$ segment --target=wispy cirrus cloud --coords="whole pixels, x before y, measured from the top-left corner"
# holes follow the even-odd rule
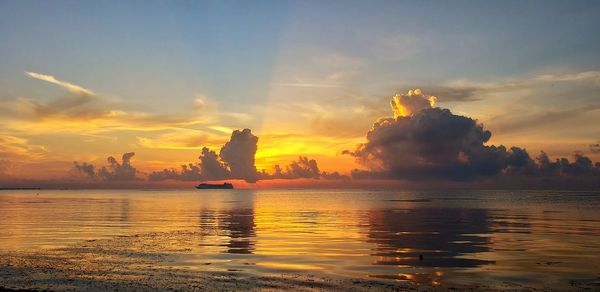
[[[0,97],[0,120],[3,124],[0,128],[6,130],[23,131],[40,134],[64,132],[86,133],[86,134],[120,130],[149,131],[193,127],[206,122],[214,114],[209,111],[214,108],[208,108],[206,114],[199,117],[193,112],[184,112],[173,114],[160,114],[142,111],[133,105],[121,103],[97,94],[91,90],[62,80],[58,80],[54,76],[30,71],[25,71],[26,76],[51,83],[66,89],[70,94],[62,95],[56,98],[41,100],[26,97],[10,98]]]
[[[20,137],[4,132],[0,132],[0,158],[13,158],[29,160],[42,158],[47,152],[47,150],[45,146],[31,144],[27,139]]]
[[[491,82],[485,83],[466,80],[456,80],[440,85],[433,85],[423,84],[418,87],[436,96],[442,96],[441,102],[466,101],[478,101],[492,94],[504,94],[517,91],[526,91],[530,92],[536,89],[546,89],[552,86],[572,86],[577,85],[580,90],[586,89],[581,83],[593,88],[600,86],[600,71],[582,71],[584,72],[545,74],[540,74],[530,77],[526,77],[518,79],[511,79],[498,82]],[[408,89],[409,85],[401,88],[403,90]]]
[[[56,79],[54,76],[29,71],[25,71],[25,74],[33,78],[51,83],[60,86],[73,93],[91,96],[97,95],[90,90],[74,84],[64,81]]]

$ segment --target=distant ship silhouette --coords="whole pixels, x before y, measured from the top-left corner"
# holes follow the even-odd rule
[[[230,183],[216,184],[201,183],[195,187],[198,189],[234,189],[233,184]]]

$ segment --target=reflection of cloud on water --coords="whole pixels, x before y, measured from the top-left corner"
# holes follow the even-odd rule
[[[236,254],[253,254],[255,247],[255,240],[256,236],[255,229],[255,214],[253,204],[253,195],[241,197],[238,200],[226,200],[219,202],[224,204],[225,208],[221,210],[201,210],[199,218],[199,224],[202,231],[201,236],[204,243],[209,246],[215,245],[227,248],[221,252]],[[224,238],[225,242],[218,240],[203,237],[216,234],[219,237]]]
[[[228,230],[230,239],[227,245],[228,248],[227,253],[235,253],[248,254],[253,253],[254,249],[255,226],[254,219],[254,209],[234,209],[232,210],[228,210],[226,216],[219,226],[219,228]]]
[[[376,244],[371,255],[375,257],[374,265],[420,267],[437,268],[454,267],[469,268],[488,264],[493,262],[468,257],[468,255],[489,251],[489,239],[480,235],[492,232],[490,226],[489,211],[482,209],[394,209],[372,210],[368,213],[369,228],[367,241]],[[420,279],[428,279],[427,282],[431,282],[430,278],[438,278],[435,271],[430,275],[417,273],[413,274],[373,275],[381,278],[398,277],[398,280],[408,280],[420,282]]]

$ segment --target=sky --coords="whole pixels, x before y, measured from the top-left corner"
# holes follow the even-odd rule
[[[312,160],[318,165],[317,178],[363,177],[392,180],[438,179],[454,181],[478,180],[483,168],[474,165],[475,155],[460,147],[448,152],[454,162],[461,162],[462,178],[439,175],[454,163],[429,155],[393,138],[394,149],[380,148],[366,135],[377,136],[376,120],[395,117],[389,103],[397,95],[407,101],[416,95],[426,100],[435,95],[435,103],[418,109],[449,109],[453,115],[436,114],[441,118],[469,117],[492,134],[489,138],[482,136],[476,155],[503,144],[506,151],[496,155],[510,157],[513,145],[526,150],[532,160],[543,150],[552,160],[564,156],[572,162],[581,154],[597,163],[600,156],[600,83],[600,2],[594,1],[142,1],[0,1],[0,182],[70,181],[85,178],[97,183],[119,177],[121,166],[126,180],[138,181],[161,177],[160,183],[168,183],[163,170],[181,170],[180,165],[196,165],[214,151],[217,172],[212,178],[257,181],[305,178],[310,185]],[[220,150],[229,142],[229,149],[242,149],[252,156],[224,158]],[[406,122],[397,123],[407,133],[421,129]],[[509,172],[509,163],[504,161],[501,168],[484,177]],[[422,165],[441,163],[444,167],[431,172]],[[469,126],[464,133],[479,133],[476,126]],[[95,166],[93,171],[83,172],[83,164]],[[436,140],[411,142],[453,144]],[[207,179],[196,173],[189,180]],[[414,121],[428,118],[415,113]],[[431,150],[446,154],[447,147]],[[240,130],[239,138],[233,138],[233,130]],[[420,89],[419,94],[408,94],[412,89]],[[132,152],[126,162],[121,155]],[[465,164],[478,169],[465,171]],[[240,160],[244,166],[232,167]],[[375,159],[377,166],[366,162]],[[254,165],[255,171],[244,167]]]

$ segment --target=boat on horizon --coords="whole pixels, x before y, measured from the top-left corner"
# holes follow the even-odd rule
[[[197,189],[234,189],[233,184],[225,182],[226,183],[220,184],[216,184],[202,183],[196,186]]]

